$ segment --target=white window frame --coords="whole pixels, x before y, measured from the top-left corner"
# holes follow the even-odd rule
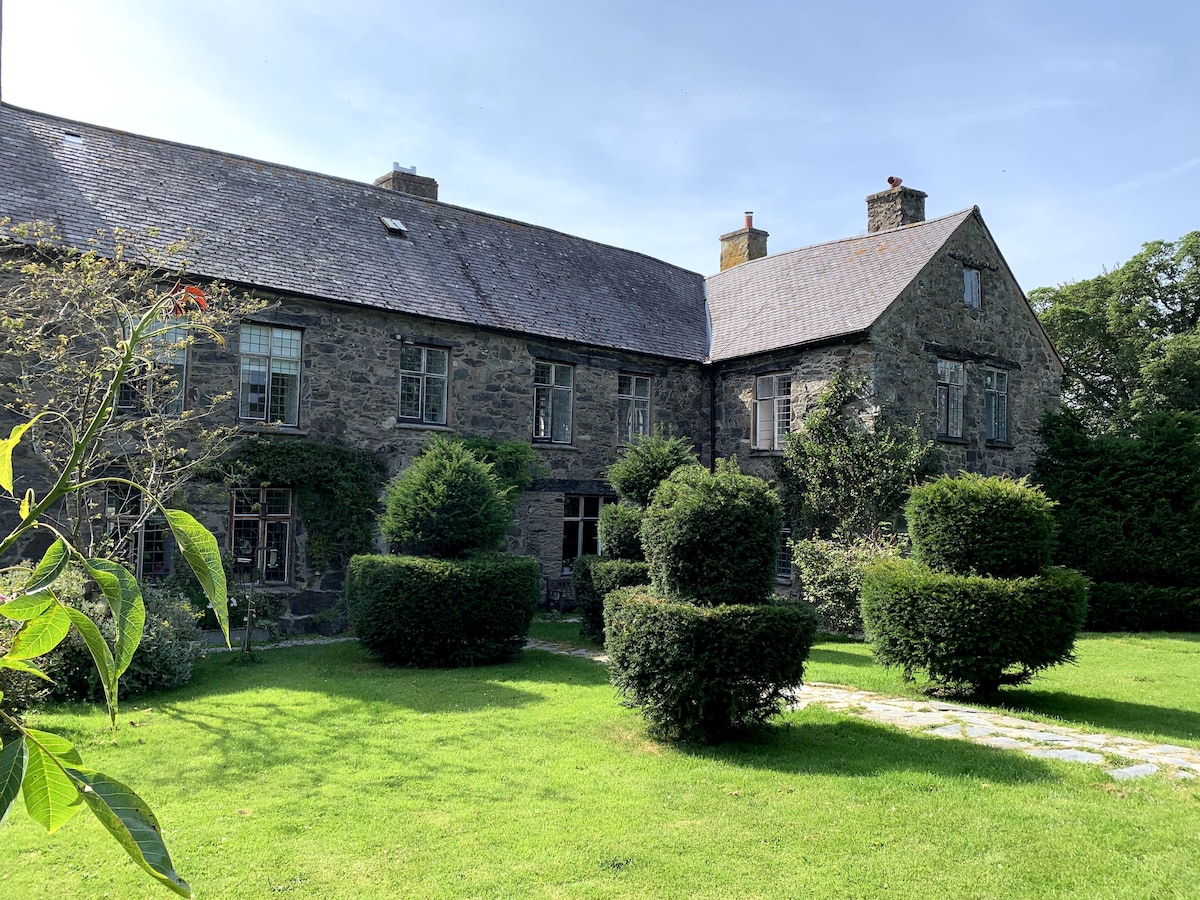
[[[573,405],[574,365],[545,361],[534,361],[534,398],[535,402],[533,439],[534,443],[571,444],[573,429]]]
[[[398,404],[398,419],[403,422],[443,426],[447,424],[448,388],[450,355],[448,348],[416,345],[404,345],[401,351]]]
[[[598,525],[601,511],[607,503],[615,502],[613,498],[604,495],[584,494],[564,494],[562,574],[569,575],[574,567],[570,564],[580,556],[592,553],[599,555]],[[568,547],[569,540],[573,543],[573,547]],[[567,551],[573,550],[573,554]]]
[[[241,421],[298,427],[302,362],[303,332],[297,329],[243,322],[239,336],[239,417]],[[293,378],[290,398],[284,389],[284,378]],[[262,373],[262,380],[251,380],[247,376],[251,373]]]
[[[653,379],[649,376],[621,373],[618,377],[618,419],[619,441],[623,444],[636,437],[648,436],[651,431],[651,407]]]
[[[754,449],[769,451],[783,450],[787,435],[791,429],[791,389],[792,377],[790,373],[776,373],[755,377],[754,423]]]
[[[230,497],[230,515],[229,548],[233,557],[235,571],[245,576],[253,575],[264,583],[289,584],[292,572],[292,549],[294,533],[295,493],[289,488],[259,486],[234,488]]]
[[[936,390],[937,430],[938,437],[945,438],[961,439],[963,434],[965,374],[965,364],[961,361],[937,358],[937,386]]]
[[[1008,372],[992,369],[984,369],[984,378],[986,440],[1002,443],[1008,443]]]
[[[963,270],[964,280],[964,289],[963,302],[966,307],[972,309],[981,309],[982,281],[981,270],[971,266],[964,266]]]

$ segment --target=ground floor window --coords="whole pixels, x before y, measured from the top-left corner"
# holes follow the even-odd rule
[[[562,565],[564,574],[569,574],[574,560],[581,555],[599,555],[598,524],[601,510],[606,502],[611,502],[610,498],[599,495],[575,495],[569,494],[564,496],[564,514],[562,556]]]
[[[790,584],[793,576],[791,539],[792,535],[791,529],[784,527],[780,533],[779,552],[776,567],[776,580],[783,584]]]
[[[242,577],[268,583],[286,583],[290,580],[291,570],[290,560],[293,522],[293,494],[290,488],[261,487],[236,489],[232,492],[231,505],[230,547],[236,573]]]
[[[174,545],[167,523],[158,515],[144,516],[145,509],[142,492],[128,485],[117,483],[107,485],[105,493],[102,528],[110,546],[139,580],[158,581],[170,574]]]

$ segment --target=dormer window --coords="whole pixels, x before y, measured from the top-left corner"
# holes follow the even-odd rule
[[[981,270],[970,266],[964,266],[963,272],[964,276],[964,291],[963,300],[966,307],[972,309],[981,309]]]

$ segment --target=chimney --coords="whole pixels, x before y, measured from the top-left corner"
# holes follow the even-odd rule
[[[397,163],[393,163],[392,171],[374,180],[374,185],[405,194],[433,201],[438,200],[438,184],[435,179],[427,176],[417,176],[415,167],[402,167]]]
[[[866,198],[868,214],[868,232],[871,233],[913,224],[925,221],[925,205],[926,193],[906,187],[901,187],[901,179],[894,176],[888,178],[890,189],[870,195]]]
[[[739,264],[766,256],[768,232],[753,227],[752,212],[748,210],[745,214],[745,225],[742,229],[721,235],[720,272]]]

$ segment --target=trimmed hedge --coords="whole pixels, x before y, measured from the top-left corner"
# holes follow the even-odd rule
[[[426,667],[461,667],[501,662],[514,658],[524,645],[539,595],[540,570],[535,558],[482,555],[464,560],[443,560],[405,556],[357,556],[352,559],[348,568],[347,597],[351,622],[363,646],[387,664]]]
[[[1055,533],[1054,504],[1044,493],[1028,484],[1026,479],[1000,478],[964,473],[954,477],[943,476],[932,482],[913,488],[905,508],[914,559],[934,570],[964,575],[975,574],[997,578],[1034,576],[1050,564]]]
[[[1036,577],[1004,579],[933,572],[912,560],[888,559],[871,564],[865,570],[862,585],[862,617],[876,657],[883,665],[900,667],[907,680],[917,671],[925,671],[935,683],[992,695],[1000,685],[1025,683],[1036,673],[1058,663],[1072,661],[1074,639],[1084,622],[1087,606],[1087,579],[1073,570],[1051,568]]]
[[[698,459],[690,442],[681,437],[666,437],[662,432],[637,437],[621,450],[618,460],[610,466],[605,474],[621,500],[640,506],[647,506],[656,488],[678,468],[698,464]]]
[[[572,578],[581,619],[580,632],[585,636],[601,638],[604,632],[604,598],[610,592],[624,587],[649,585],[648,565],[643,561],[591,556],[582,556],[575,561]]]
[[[609,594],[605,603],[605,632],[613,682],[630,706],[640,707],[654,734],[669,739],[713,742],[762,723],[781,711],[787,689],[801,684],[805,662],[816,634],[816,615],[807,604],[733,605],[706,607],[668,600],[636,586]]]
[[[899,558],[903,549],[899,539],[893,537],[880,539],[855,538],[848,541],[813,539],[794,542],[793,561],[799,576],[803,598],[815,607],[823,630],[848,635],[857,635],[863,632],[860,602],[862,575],[865,566],[881,558]]]
[[[773,488],[762,479],[741,474],[732,460],[722,460],[715,473],[695,465],[679,469],[660,485],[644,517],[641,534],[654,590],[673,599],[690,601],[702,605],[768,602],[774,590],[781,523],[781,504]]]
[[[1095,582],[1090,586],[1086,630],[1106,632],[1173,631],[1200,631],[1200,588],[1166,587],[1140,582]]]
[[[607,558],[633,560],[645,560],[640,533],[644,512],[644,508],[628,503],[623,502],[616,504],[607,504],[601,509],[598,528],[601,555]]]

